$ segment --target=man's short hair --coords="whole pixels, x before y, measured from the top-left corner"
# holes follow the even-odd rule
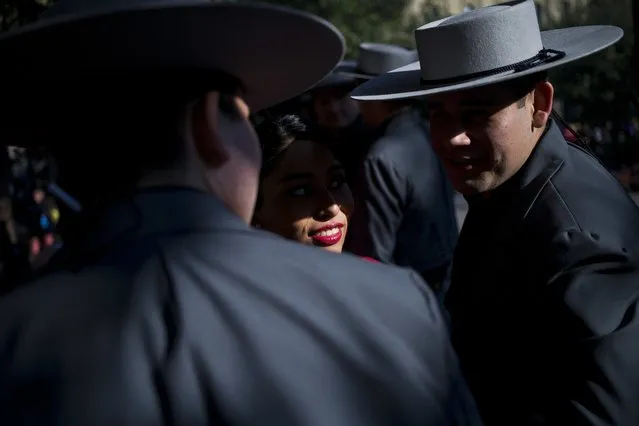
[[[226,74],[167,72],[151,76],[129,77],[120,81],[112,81],[110,85],[66,94],[57,98],[57,105],[53,105],[61,114],[53,114],[48,120],[56,121],[49,136],[53,139],[47,143],[53,147],[52,153],[60,163],[61,179],[66,180],[66,189],[81,199],[100,194],[114,193],[135,185],[142,176],[150,171],[169,168],[184,158],[183,132],[187,106],[209,91],[220,91],[220,112],[232,118],[240,117],[232,97],[242,88],[238,81]],[[96,86],[86,83],[86,87]]]
[[[535,73],[526,76],[501,83],[500,87],[513,94],[513,99],[520,100],[533,90],[537,84],[548,80],[548,74],[545,70],[541,72]]]

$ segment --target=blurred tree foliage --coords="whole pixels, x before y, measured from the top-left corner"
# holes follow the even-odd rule
[[[354,57],[360,42],[369,41],[395,43],[410,48],[414,47],[414,29],[424,23],[448,14],[446,8],[441,6],[442,1],[434,0],[261,0],[262,2],[286,5],[313,13],[328,20],[338,27],[344,34],[348,48],[347,56]],[[12,27],[34,21],[45,8],[57,0],[0,0],[0,31],[4,31]],[[252,1],[250,0],[225,0],[229,1]]]
[[[592,125],[604,125],[608,122],[628,122],[632,116],[636,116],[636,69],[633,58],[634,41],[633,26],[633,9],[632,0],[590,0],[586,2],[564,2],[564,9],[561,19],[547,21],[544,26],[548,29],[581,25],[616,25],[624,29],[625,35],[622,40],[612,47],[594,55],[552,72],[552,79],[557,87],[557,93],[564,100],[567,118],[572,121],[586,122]]]
[[[0,31],[5,31],[12,27],[22,25],[36,20],[40,13],[47,7],[49,0],[0,0]]]
[[[397,44],[411,49],[415,47],[414,30],[425,23],[431,21],[448,14],[445,7],[440,6],[441,1],[429,0],[267,0],[265,2],[286,5],[313,13],[328,20],[338,27],[345,37],[347,45],[347,57],[356,58],[358,44],[362,42],[380,42]]]
[[[636,116],[637,104],[634,96],[639,80],[639,54],[633,55],[633,49],[639,53],[639,48],[634,42],[633,21],[639,21],[639,6],[634,6],[639,0],[549,0],[562,4],[563,10],[560,19],[542,18],[543,28],[553,28],[589,24],[611,24],[621,26],[626,32],[624,39],[614,47],[569,66],[553,72],[553,79],[564,102],[569,121],[586,121],[595,124],[626,119],[630,116]],[[260,0],[267,2],[286,5],[311,12],[327,19],[337,26],[344,34],[348,49],[347,57],[355,58],[359,43],[365,41],[390,42],[414,49],[414,29],[425,23],[449,14],[446,5],[448,0]],[[6,30],[14,26],[33,21],[53,0],[0,0],[0,30]],[[549,1],[537,0],[540,5]],[[474,0],[469,0],[467,4],[472,5]]]

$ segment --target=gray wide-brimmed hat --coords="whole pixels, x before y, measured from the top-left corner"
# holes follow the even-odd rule
[[[368,80],[417,60],[418,56],[416,50],[409,50],[400,46],[389,44],[364,42],[360,44],[358,48],[358,56],[356,61],[352,61],[346,66],[342,67],[338,72],[344,76],[359,79]]]
[[[583,26],[540,32],[534,0],[518,0],[477,9],[430,23],[418,28],[415,32],[419,61],[400,67],[359,86],[352,92],[352,98],[359,100],[388,100],[412,98],[479,87],[514,79],[560,66],[597,52],[617,42],[623,35],[623,30],[613,26]]]
[[[95,79],[95,84],[108,86],[111,78],[165,70],[208,72],[222,72],[239,80],[243,87],[245,100],[253,110],[259,110],[289,99],[309,89],[331,72],[343,57],[345,49],[344,37],[332,24],[316,16],[285,7],[255,3],[213,2],[209,0],[61,0],[50,8],[39,21],[10,31],[0,36],[0,53],[3,63],[0,73],[6,81],[26,84],[30,81],[46,81],[48,85],[63,81],[72,86],[75,79]],[[180,85],[180,81],[163,83]]]

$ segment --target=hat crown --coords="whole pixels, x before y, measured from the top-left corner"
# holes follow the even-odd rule
[[[544,48],[542,41],[534,0],[517,0],[505,3],[484,7],[429,23],[417,29],[415,35],[422,77],[426,81],[448,80],[488,72],[513,65],[534,58]],[[441,54],[434,54],[434,46]]]
[[[359,45],[357,65],[358,70],[364,73],[374,75],[380,75],[402,66],[409,64],[417,59],[416,52],[396,45],[379,43],[370,43],[366,42]]]

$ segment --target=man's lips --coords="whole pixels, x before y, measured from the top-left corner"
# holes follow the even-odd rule
[[[343,236],[342,228],[345,226],[342,224],[337,223],[333,223],[317,229],[311,232],[310,236],[315,244],[321,246],[330,246],[334,245],[338,243],[342,240]]]
[[[452,155],[444,157],[446,160],[451,162],[458,163],[471,163],[481,161],[483,157],[478,155],[468,154],[462,154],[460,155]]]
[[[456,168],[460,168],[466,170],[471,170],[479,167],[485,164],[485,158],[476,156],[472,156],[455,156],[445,157],[444,161],[450,165]]]

